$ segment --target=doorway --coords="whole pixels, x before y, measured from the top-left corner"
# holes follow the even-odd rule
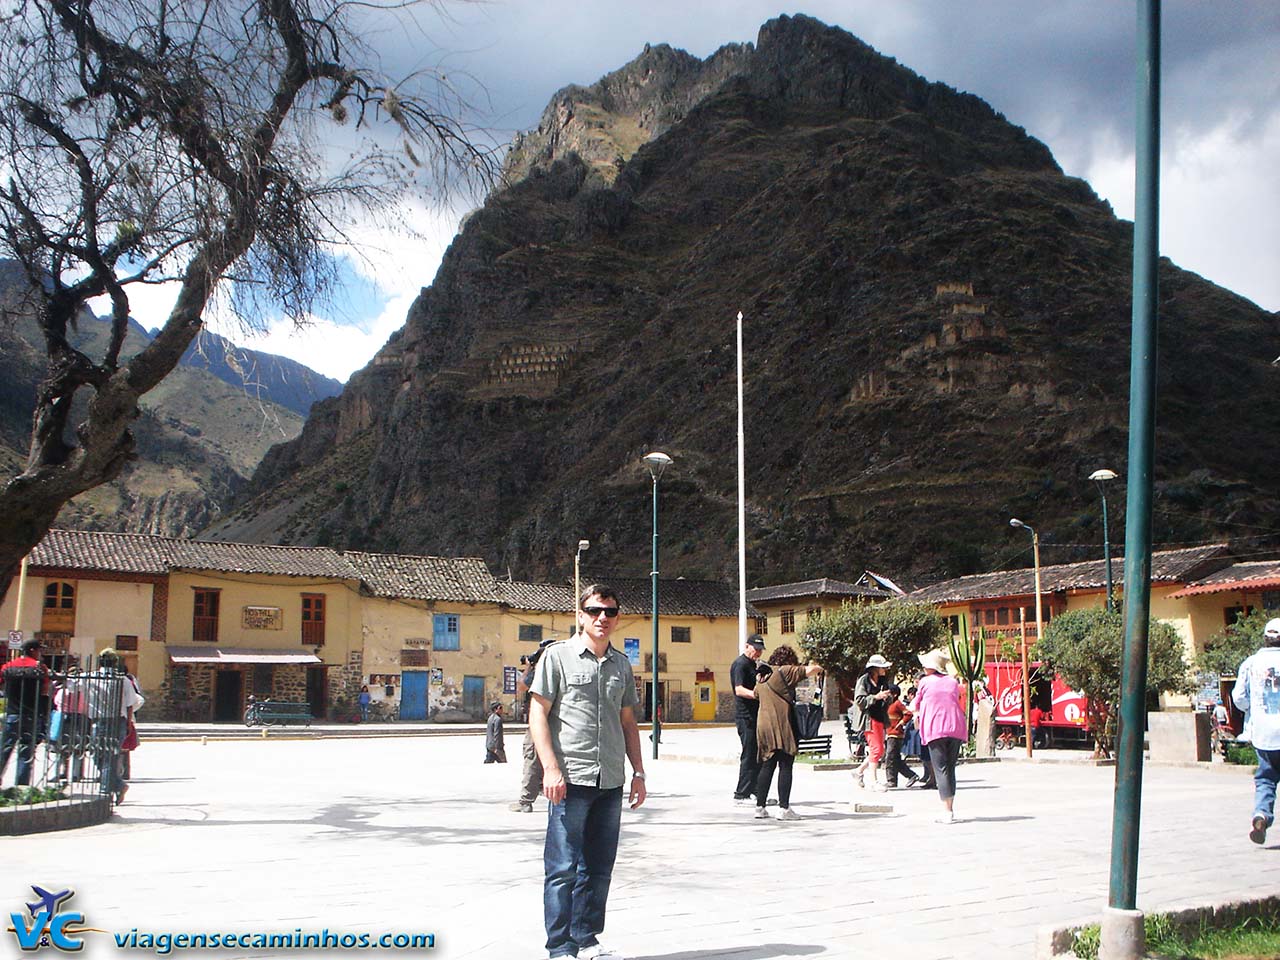
[[[312,718],[319,720],[327,719],[327,671],[325,667],[307,667],[307,699]]]
[[[213,719],[218,722],[242,721],[244,708],[244,691],[243,672],[237,669],[218,669],[215,678],[214,713]]]
[[[484,720],[486,712],[484,702],[484,678],[479,676],[464,676],[463,689],[463,708],[465,712],[471,715],[473,719]]]
[[[401,687],[399,720],[426,720],[428,715],[428,670],[412,670],[404,669],[401,675]]]
[[[642,708],[644,721],[649,722],[653,721],[652,712],[652,681],[647,679],[644,683],[644,694]],[[664,681],[659,681],[658,690],[658,698],[663,717],[667,716],[668,705],[666,700],[668,683]]]

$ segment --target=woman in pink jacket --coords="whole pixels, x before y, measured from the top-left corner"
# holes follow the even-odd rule
[[[960,685],[946,671],[949,656],[941,650],[934,650],[917,657],[926,673],[918,683],[918,692],[912,706],[922,742],[929,751],[939,794],[946,811],[937,822],[955,823],[953,808],[955,789],[955,769],[961,748],[968,738],[967,720],[960,698]]]

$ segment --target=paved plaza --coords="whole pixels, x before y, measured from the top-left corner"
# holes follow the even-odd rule
[[[108,825],[1,841],[5,917],[32,897],[30,885],[77,891],[65,908],[84,912],[87,926],[110,931],[311,931],[435,933],[437,946],[425,956],[519,960],[544,956],[541,902],[544,801],[531,816],[507,811],[517,791],[520,764],[483,765],[483,734],[423,737],[214,741],[148,742],[144,731],[128,799]],[[961,766],[955,826],[932,822],[940,804],[932,791],[855,792],[849,774],[797,767],[792,801],[803,822],[754,821],[750,809],[731,805],[736,739],[731,728],[665,730],[660,761],[647,760],[651,799],[640,811],[626,810],[604,941],[637,958],[684,960],[910,956],[914,959],[1033,957],[1037,927],[1097,916],[1106,902],[1114,769],[1074,763],[1031,763],[1015,759]],[[1147,766],[1144,786],[1139,907],[1148,910],[1279,892],[1277,846],[1257,847],[1246,840],[1253,782],[1239,770]],[[334,956],[344,952],[248,950],[174,952],[187,957]],[[87,939],[87,957],[121,956],[105,933]],[[858,814],[850,802],[891,802],[893,814]],[[508,755],[518,761],[519,732],[507,730]]]

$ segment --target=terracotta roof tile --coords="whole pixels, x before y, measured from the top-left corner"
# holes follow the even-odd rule
[[[356,580],[359,574],[339,553],[329,548],[312,548],[186,540],[136,534],[54,529],[50,531],[31,553],[31,565],[103,572],[165,574],[172,570],[199,570]]]
[[[1170,596],[1175,598],[1195,595],[1244,590],[1255,591],[1275,589],[1280,586],[1280,560],[1251,561],[1236,563],[1208,575]]]
[[[493,578],[483,560],[476,558],[446,558],[347,551],[343,555],[353,566],[375,596],[430,600],[449,600],[474,603],[502,603]]]
[[[504,603],[510,607],[524,610],[558,612],[570,612],[576,607],[572,587],[560,585],[498,580],[496,584],[498,593]]]
[[[1034,568],[972,575],[941,582],[911,592],[903,599],[921,602],[943,603],[1035,595]],[[1152,581],[1166,583],[1189,582],[1230,561],[1225,544],[1211,544],[1190,548],[1153,552],[1152,557]],[[1073,590],[1106,588],[1105,560],[1092,560],[1082,562],[1041,567],[1041,586],[1044,593]],[[1114,583],[1118,589],[1123,583],[1124,557],[1112,557]]]
[[[659,616],[737,616],[739,603],[737,587],[720,581],[678,579],[659,579]],[[644,613],[652,609],[651,578],[596,577],[594,581],[607,584],[618,592],[620,605],[626,613]],[[748,616],[761,616],[760,612],[748,604]],[[594,582],[583,576],[584,585]]]
[[[853,597],[864,597],[870,599],[887,599],[896,595],[889,591],[876,587],[860,586],[856,584],[829,578],[811,580],[754,588],[747,590],[748,603],[763,602],[795,598],[814,598],[824,596]]]

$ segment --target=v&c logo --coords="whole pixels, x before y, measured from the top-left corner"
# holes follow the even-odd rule
[[[54,893],[32,884],[32,889],[38,899],[34,902],[26,902],[28,917],[21,912],[10,912],[12,925],[7,929],[15,935],[20,950],[29,952],[50,946],[62,951],[73,952],[82,950],[85,919],[83,913],[62,911],[61,906],[75,895],[71,888]]]

